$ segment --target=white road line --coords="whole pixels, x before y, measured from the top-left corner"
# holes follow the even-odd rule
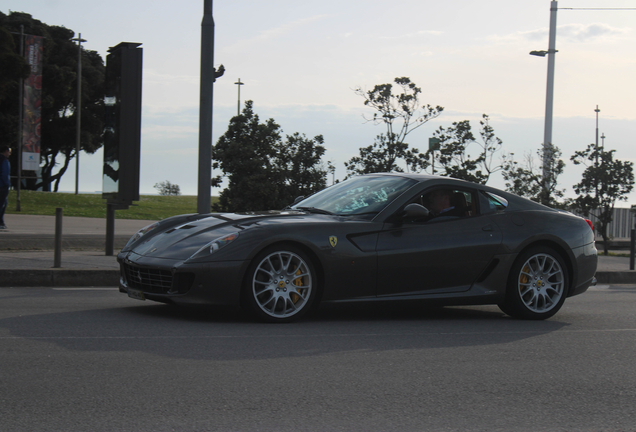
[[[163,335],[124,336],[0,336],[0,340],[16,339],[37,340],[73,339],[80,340],[102,339],[121,340],[166,340],[225,339],[256,339],[321,338],[333,338],[356,337],[368,338],[377,337],[417,337],[440,336],[468,336],[491,335],[518,335],[555,336],[576,334],[629,333],[636,332],[636,328],[618,328],[616,329],[596,329],[564,330],[543,332],[539,331],[471,332],[405,333],[363,333],[359,334],[347,333],[325,334],[269,334],[247,335],[173,335],[169,336]]]
[[[60,291],[92,291],[111,290],[118,290],[118,288],[106,287],[80,287],[78,288],[52,288],[53,290]]]
[[[605,290],[609,289],[610,285],[595,285],[597,286],[592,286],[588,288],[588,290],[595,291],[601,290]]]

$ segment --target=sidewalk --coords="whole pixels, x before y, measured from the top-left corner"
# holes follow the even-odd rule
[[[5,214],[4,218],[8,228],[0,231],[0,252],[13,251],[54,250],[55,232],[55,216],[22,215],[14,214]],[[105,251],[106,241],[106,219],[78,217],[62,217],[62,250],[82,250]],[[141,220],[115,219],[114,249],[119,250],[124,246],[130,237],[140,229],[157,221]]]
[[[0,287],[23,286],[117,286],[119,281],[119,266],[116,260],[116,255],[132,235],[142,228],[156,221],[115,219],[114,256],[106,256],[106,219],[71,217],[64,217],[62,224],[62,239],[61,268],[54,268],[55,216],[49,216],[4,214],[8,230],[0,230]]]
[[[629,257],[606,256],[601,253],[598,257],[598,265],[596,275],[598,284],[636,284],[636,271],[630,269],[630,261]],[[622,250],[617,253],[629,253],[629,251],[624,251]]]
[[[105,219],[67,217],[63,219],[63,238],[60,268],[54,268],[54,246],[55,216],[5,215],[5,221],[9,229],[0,231],[0,287],[23,286],[117,286],[119,279],[119,266],[116,260],[116,255],[132,235],[142,228],[154,222],[146,220],[130,220],[116,219],[115,224],[115,235],[114,256],[105,256],[105,237],[106,223]],[[599,263],[596,275],[599,284],[636,284],[636,271],[629,271],[629,258],[599,255]]]

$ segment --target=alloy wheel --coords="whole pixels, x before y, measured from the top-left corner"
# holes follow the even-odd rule
[[[253,274],[252,285],[252,294],[256,304],[264,313],[274,318],[283,319],[291,317],[297,314],[307,305],[313,290],[313,284],[312,273],[306,261],[298,254],[288,251],[274,251],[261,260]]]
[[[544,313],[549,311],[557,305],[564,294],[565,280],[564,272],[559,262],[552,255],[541,253],[532,256],[524,263],[519,274],[517,284],[519,296],[521,300],[527,309],[535,313]]]

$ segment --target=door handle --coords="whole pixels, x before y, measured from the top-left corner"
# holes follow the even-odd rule
[[[486,232],[493,231],[494,231],[493,226],[489,224],[489,225],[484,226],[482,229],[484,231],[488,231]]]

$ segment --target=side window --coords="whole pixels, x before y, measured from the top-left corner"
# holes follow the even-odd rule
[[[477,214],[477,206],[476,193],[470,190],[440,187],[426,190],[414,198],[411,202],[419,204],[427,208],[431,213],[428,220],[444,220],[455,219],[473,216]]]
[[[494,213],[506,209],[508,206],[508,201],[504,198],[498,195],[488,192],[482,191],[482,201],[484,209],[483,213]]]

